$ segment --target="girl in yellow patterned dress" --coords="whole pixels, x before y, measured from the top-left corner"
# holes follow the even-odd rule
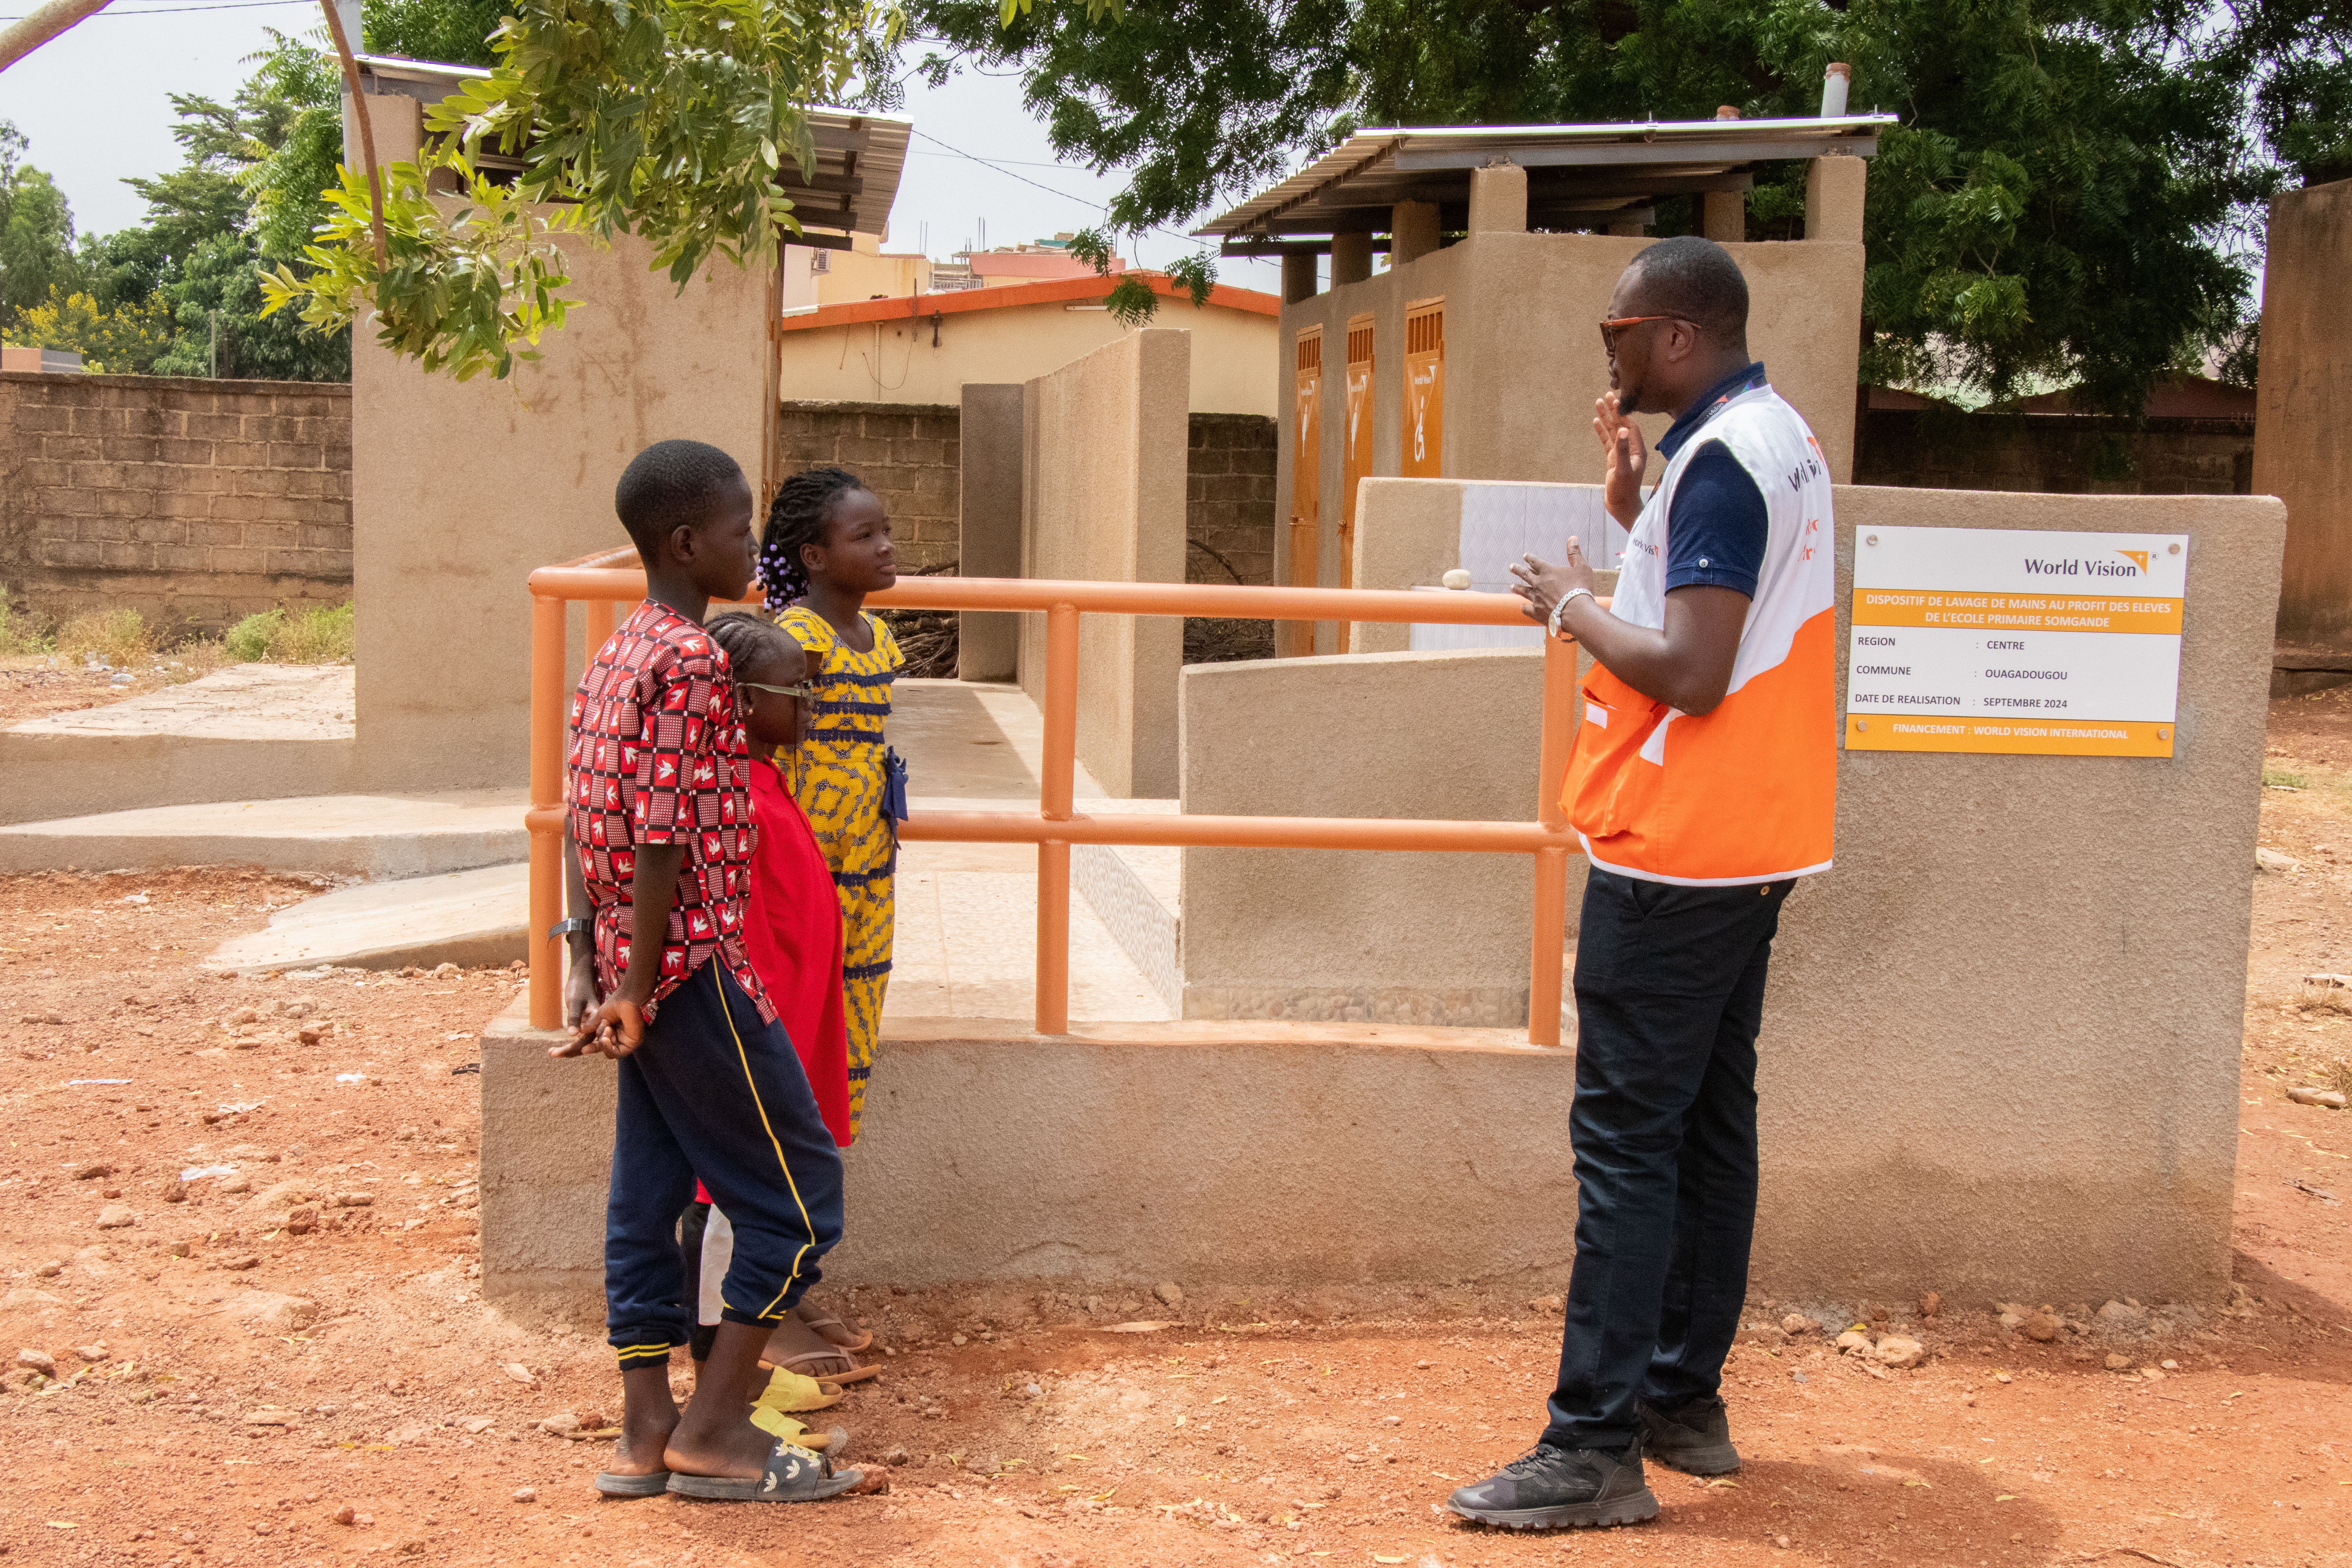
[[[896,829],[892,807],[904,814],[903,773],[891,790],[896,757],[886,751],[883,730],[891,707],[891,685],[905,661],[886,624],[862,608],[865,596],[893,585],[897,577],[889,520],[881,503],[853,473],[822,466],[794,475],[779,489],[763,534],[759,568],[768,610],[805,651],[814,699],[803,742],[784,762],[793,796],[807,818],[834,878],[843,916],[849,1109],[852,1138],[860,1121],[891,963]]]

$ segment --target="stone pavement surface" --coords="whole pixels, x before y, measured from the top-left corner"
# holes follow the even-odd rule
[[[84,870],[149,869],[188,865],[255,865],[270,870],[373,879],[425,876],[517,860],[529,855],[523,819],[529,792],[514,788],[416,795],[340,795],[154,807],[0,826],[0,874],[70,867]]]
[[[354,735],[354,669],[351,665],[295,666],[257,664],[236,665],[179,685],[169,686],[112,704],[29,720],[11,727],[10,733],[53,735],[166,735],[220,740],[352,740]]]
[[[249,973],[330,965],[377,969],[454,963],[466,967],[505,964],[525,956],[528,902],[528,864],[510,864],[337,889],[274,913],[267,928],[231,938],[205,957],[205,967]]]

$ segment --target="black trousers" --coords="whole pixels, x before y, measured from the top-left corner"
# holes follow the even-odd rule
[[[819,1278],[818,1261],[841,1237],[842,1166],[793,1045],[781,1024],[767,1024],[722,963],[708,961],[664,999],[638,1049],[620,1062],[605,1253],[609,1340],[625,1369],[666,1362],[671,1348],[690,1343],[699,1280],[689,1277],[681,1256],[677,1227],[699,1178],[734,1227],[734,1248],[722,1289],[724,1321],[776,1323]]]
[[[1574,978],[1578,1011],[1577,1083],[1570,1128],[1579,1194],[1576,1246],[1559,1374],[1542,1441],[1559,1447],[1622,1448],[1637,1436],[1636,1397],[1669,1407],[1716,1393],[1744,1301],[1757,1195],[1756,1048],[1771,943],[1790,881],[1697,889],[1629,878],[1592,868],[1584,896]]]

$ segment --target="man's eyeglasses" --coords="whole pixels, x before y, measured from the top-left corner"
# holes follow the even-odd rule
[[[1617,332],[1621,330],[1634,325],[1655,321],[1683,320],[1667,315],[1645,315],[1603,320],[1599,323],[1606,352],[1613,355],[1615,352]],[[1696,323],[1685,321],[1696,329]]]
[[[748,689],[792,697],[803,701],[814,700],[815,694],[815,686],[814,680],[806,680],[794,685],[783,686],[754,682],[739,679],[733,684]]]

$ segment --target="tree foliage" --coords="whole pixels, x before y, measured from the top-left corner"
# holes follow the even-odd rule
[[[362,34],[366,51],[412,59],[488,68],[497,62],[489,41],[508,7],[504,0],[368,0],[363,6]]]
[[[271,258],[298,256],[323,210],[319,186],[333,182],[340,148],[339,89],[313,41],[272,31],[270,47],[251,58],[254,71],[229,104],[194,94],[171,94],[184,160],[179,169],[126,181],[148,204],[145,222],[110,234],[74,237],[69,211],[44,176],[19,164],[0,176],[0,194],[24,187],[34,196],[0,196],[17,216],[17,254],[0,248],[0,300],[8,300],[10,335],[84,353],[86,363],[122,374],[220,374],[237,378],[341,380],[349,375],[348,332],[311,331],[291,317],[262,319],[261,269]],[[23,141],[0,129],[0,166],[16,163]]]
[[[1019,8],[1002,0],[919,0],[912,26],[937,46],[921,66],[937,80],[963,62],[1023,71],[1026,101],[1062,155],[1129,175],[1109,215],[1117,231],[1186,222],[1262,187],[1363,125],[1524,123],[1709,118],[1726,103],[1748,116],[1814,113],[1827,62],[1853,65],[1852,104],[1901,114],[1873,168],[1866,217],[1869,376],[1958,379],[1999,398],[2038,378],[2079,380],[2098,406],[2133,413],[2150,377],[2242,337],[2249,315],[2259,201],[2288,177],[2352,170],[2352,0],[2241,0],[2209,14],[2169,0],[1139,0],[1118,17],[1076,3]],[[1803,167],[1765,168],[1749,203],[1751,238],[1792,235],[1801,219]],[[1662,205],[1658,234],[1696,226],[1686,199]]]
[[[129,372],[149,366],[171,346],[174,325],[170,307],[162,298],[151,296],[143,304],[125,304],[110,310],[102,309],[91,295],[78,292],[58,296],[24,312],[18,330],[37,346],[69,348],[82,353],[87,372]]]
[[[27,143],[11,121],[0,121],[0,332],[16,330],[23,313],[46,302],[53,288],[76,282],[72,262],[73,225],[68,202],[46,174],[21,162]]]
[[[899,13],[874,0],[615,0],[587,7],[558,0],[516,0],[490,43],[497,58],[489,75],[432,107],[426,123],[439,142],[420,164],[396,163],[383,173],[387,256],[377,260],[364,176],[347,171],[326,227],[304,254],[315,270],[304,277],[285,266],[266,283],[272,311],[294,305],[312,325],[341,326],[372,307],[385,345],[464,379],[485,371],[502,377],[565,312],[568,276],[555,231],[573,227],[602,240],[625,232],[644,238],[680,289],[716,255],[740,265],[772,258],[780,227],[798,229],[780,174],[788,158],[811,174],[816,163],[806,109],[851,98],[861,64],[872,65],[898,37]],[[473,156],[487,146],[525,163],[509,189],[479,177]],[[467,190],[466,202],[445,216],[426,194],[433,169],[447,169]]]

